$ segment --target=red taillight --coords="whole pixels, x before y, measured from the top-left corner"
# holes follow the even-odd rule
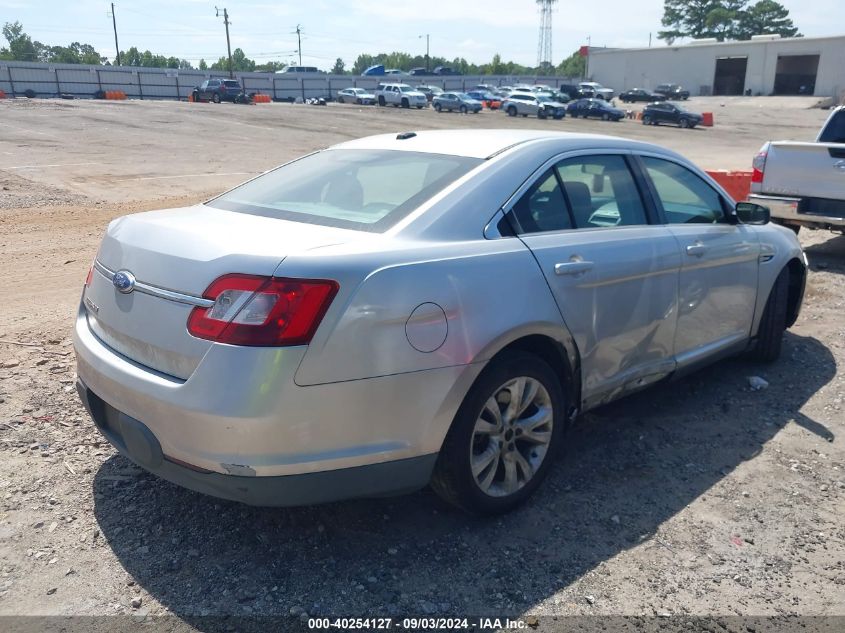
[[[85,280],[85,288],[90,287],[91,282],[92,280],[93,272],[94,268],[92,263],[92,266],[90,267]]]
[[[764,173],[767,160],[768,149],[766,146],[757,154],[753,160],[752,166],[753,168],[751,180],[752,183],[762,183],[764,178]]]
[[[188,318],[188,332],[196,337],[234,345],[259,346],[289,346],[309,343],[338,290],[338,283],[330,280],[291,279],[232,274],[220,277],[211,284],[203,296],[215,302],[210,308],[195,307]]]

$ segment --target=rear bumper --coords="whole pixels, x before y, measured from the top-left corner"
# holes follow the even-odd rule
[[[165,456],[158,440],[146,425],[107,404],[79,380],[76,386],[80,397],[100,432],[120,453],[144,469],[172,483],[204,494],[257,506],[295,506],[330,502],[343,499],[391,495],[411,492],[427,485],[436,459],[436,454],[357,467],[296,475],[261,477],[226,475],[179,464]]]
[[[785,223],[823,228],[835,228],[839,230],[845,229],[845,214],[839,216],[811,213],[800,213],[799,209],[801,202],[800,198],[779,197],[753,193],[748,196],[749,201],[768,207],[771,212],[771,216]]]
[[[197,490],[197,484],[178,482],[172,464],[185,464],[192,470],[228,477],[237,476],[260,479],[317,474],[373,466],[389,470],[387,464],[420,458],[410,470],[419,475],[418,487],[425,485],[431,472],[421,473],[419,463],[432,464],[466,391],[483,367],[482,363],[310,386],[298,386],[293,379],[307,348],[255,348],[213,344],[188,379],[179,380],[142,366],[105,345],[89,328],[85,308],[81,307],[73,333],[78,375],[87,393],[92,393],[116,414],[141,424],[152,437],[166,464],[147,468],[159,475]],[[408,475],[391,479],[385,490],[365,485],[359,493],[347,494],[360,484],[341,489],[337,498],[404,491],[410,487]],[[116,447],[141,464],[138,452],[106,435]],[[105,428],[97,418],[96,407],[89,407],[99,427]],[[200,481],[217,480],[205,476]]]

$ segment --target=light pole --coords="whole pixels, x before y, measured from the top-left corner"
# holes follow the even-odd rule
[[[426,67],[426,72],[430,71],[429,70],[430,60],[430,54],[429,56],[430,48],[430,34],[423,35],[419,35],[418,38],[420,39],[425,37],[426,41],[426,53],[425,57]]]
[[[233,78],[233,69],[231,49],[230,45],[229,28],[229,23],[227,9],[224,7],[223,12],[224,21],[226,32],[227,43],[228,61],[228,65],[230,78]],[[215,5],[216,15],[218,18],[220,15],[220,11]]]

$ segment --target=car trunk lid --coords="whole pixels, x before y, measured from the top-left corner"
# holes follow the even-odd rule
[[[89,286],[85,289],[84,302],[91,330],[105,343],[124,356],[149,368],[180,379],[187,379],[213,343],[190,335],[187,330],[188,316],[193,308],[203,303],[202,294],[215,279],[229,273],[270,276],[287,255],[354,239],[357,232],[238,213],[199,205],[194,207],[138,214],[120,218],[110,225],[101,245]],[[125,293],[118,289],[113,277],[119,271],[130,272],[136,281],[133,291]]]

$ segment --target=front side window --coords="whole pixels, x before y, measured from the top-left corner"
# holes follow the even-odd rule
[[[568,159],[558,164],[557,168],[577,228],[591,228],[634,225],[643,225],[648,223],[644,206],[638,189],[624,157],[616,155],[586,156]]]
[[[430,198],[482,163],[482,159],[457,156],[390,150],[348,150],[338,149],[315,153],[271,171],[207,203],[211,207],[242,213],[336,227],[378,232],[386,230]]]
[[[728,222],[721,197],[718,192],[692,171],[676,163],[651,157],[643,157],[643,162],[656,191],[659,200],[663,207],[666,219],[669,224],[683,224],[700,223],[711,224]]]

